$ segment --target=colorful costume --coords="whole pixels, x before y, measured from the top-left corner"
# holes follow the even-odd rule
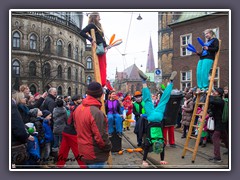
[[[131,98],[130,96],[126,96],[123,102],[124,109],[126,112],[126,118],[124,119],[130,119],[132,118],[133,106],[131,99]],[[126,129],[126,128],[129,129],[131,123],[128,121],[124,121],[123,124],[123,128]]]
[[[215,59],[215,53],[218,51],[219,47],[219,42],[217,38],[214,38],[207,41],[210,42],[210,41],[212,42],[208,44],[208,50],[202,50],[204,51],[200,54],[197,54],[200,56],[200,60],[198,61],[197,68],[197,84],[198,88],[203,89],[201,90],[208,89],[209,83],[209,73],[212,67],[214,59]]]
[[[143,100],[145,103],[145,104],[144,108],[147,115],[147,118],[149,122],[159,122],[163,120],[164,113],[165,111],[166,105],[168,102],[170,98],[171,92],[173,87],[173,83],[169,83],[161,97],[160,101],[156,108],[154,108],[153,102],[152,102],[150,90],[146,87],[143,88],[142,92],[143,96]]]

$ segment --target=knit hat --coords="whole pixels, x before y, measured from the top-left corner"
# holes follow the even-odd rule
[[[44,118],[48,116],[50,113],[51,115],[51,112],[47,110],[43,110],[42,113],[43,114],[42,117]]]
[[[214,90],[218,92],[220,96],[223,96],[224,92],[223,88],[218,88]]]
[[[33,117],[37,117],[38,112],[38,108],[32,108],[34,109],[30,109],[29,112],[29,116]]]
[[[34,123],[26,123],[25,126],[29,134],[31,134],[35,132],[34,125]]]
[[[101,97],[103,93],[103,90],[101,84],[97,82],[91,82],[88,86],[86,93],[91,96],[95,98]]]
[[[136,91],[134,95],[134,97],[141,96],[142,96],[142,93],[140,91]]]

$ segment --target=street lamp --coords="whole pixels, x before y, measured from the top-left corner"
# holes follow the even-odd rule
[[[139,15],[137,18],[137,20],[142,20],[142,18],[140,14]]]

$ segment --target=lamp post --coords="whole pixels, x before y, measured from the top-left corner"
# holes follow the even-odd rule
[[[139,15],[137,18],[137,20],[142,20],[142,18],[140,14]]]

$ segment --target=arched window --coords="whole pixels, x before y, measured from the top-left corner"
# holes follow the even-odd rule
[[[68,58],[72,58],[72,48],[70,43],[68,46]]]
[[[92,80],[91,76],[88,76],[87,79],[87,85],[89,85],[92,81]]]
[[[57,74],[57,78],[61,79],[62,77],[62,66],[60,64],[58,67]]]
[[[29,76],[36,76],[36,62],[35,61],[31,61],[29,65]]]
[[[20,34],[17,32],[16,31],[13,35],[13,42],[12,47],[15,48],[20,48]]]
[[[62,95],[62,87],[60,85],[57,89],[57,93],[58,95]]]
[[[78,81],[78,70],[76,68],[75,75],[75,81]]]
[[[30,37],[30,49],[32,50],[36,50],[37,48],[37,38],[35,34],[32,34]]]
[[[58,40],[57,43],[57,54],[58,56],[62,56],[63,54],[63,44],[61,40]]]
[[[75,50],[75,60],[78,61],[79,60],[78,56],[79,58],[78,53],[78,47],[76,47]]]
[[[68,79],[71,80],[71,67],[69,67],[68,70]]]
[[[71,96],[71,87],[69,87],[68,90],[68,96]]]
[[[80,58],[82,64],[83,53],[83,49],[81,49],[80,54]]]
[[[92,65],[92,60],[89,56],[89,58],[87,58],[87,69],[92,69],[93,68]]]
[[[12,64],[12,75],[15,76],[19,76],[20,74],[20,64],[18,60],[14,60]]]
[[[44,75],[43,73],[44,77],[48,77],[49,78],[51,74],[51,68],[49,63],[46,63],[43,68],[43,71]]]
[[[32,95],[34,95],[37,91],[36,90],[36,86],[35,85],[31,85],[29,88]]]
[[[45,53],[50,53],[51,51],[51,41],[50,37],[46,37],[45,40],[45,44],[44,49]]]

